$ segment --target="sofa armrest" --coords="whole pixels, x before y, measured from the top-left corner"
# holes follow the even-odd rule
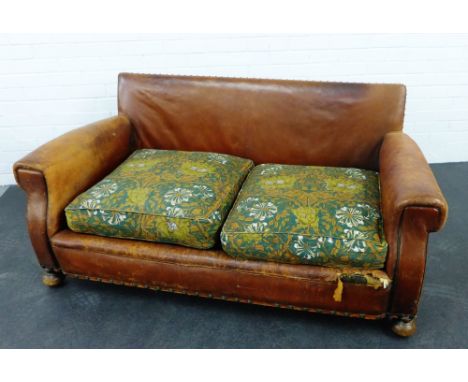
[[[447,203],[425,158],[418,146],[409,136],[400,132],[393,132],[385,135],[380,152],[380,169],[382,210],[384,221],[388,228],[393,230],[398,226],[401,215],[404,209],[409,206],[434,208],[439,211],[432,221],[426,222],[429,232],[438,231],[445,225],[448,210]]]
[[[393,280],[393,298],[389,311],[398,316],[406,316],[411,317],[415,315],[424,277],[427,247],[428,233],[440,230],[446,222],[448,209],[447,203],[425,158],[418,146],[410,137],[401,132],[393,132],[385,135],[380,151],[381,204],[385,236],[389,246],[386,266],[386,270]]]
[[[32,243],[40,262],[44,267],[53,269],[58,268],[50,248],[48,239],[58,231],[64,224],[64,208],[79,194],[97,182],[111,171],[127,157],[131,148],[131,138],[132,128],[127,116],[116,116],[71,131],[43,145],[14,164],[13,168],[16,181],[26,192],[28,197],[28,206],[27,219]]]

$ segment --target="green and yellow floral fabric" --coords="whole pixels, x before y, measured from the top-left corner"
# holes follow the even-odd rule
[[[379,177],[377,172],[352,168],[343,168],[265,164],[254,167],[244,184],[221,232],[221,241],[224,251],[231,256],[287,263],[296,263],[338,267],[357,267],[371,269],[383,268],[388,248],[383,235],[380,207]]]
[[[108,176],[72,201],[65,209],[67,222],[70,229],[74,231],[112,237],[127,238],[178,244],[198,248],[209,248],[215,246],[221,226],[230,208],[243,181],[253,165],[252,161],[234,156],[213,153],[142,149],[134,152],[130,157]]]

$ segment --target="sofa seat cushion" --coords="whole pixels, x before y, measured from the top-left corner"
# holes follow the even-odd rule
[[[234,206],[225,222],[221,234],[221,240],[224,251],[228,254],[240,258],[261,259],[275,262],[308,264],[338,267],[355,267],[371,269],[383,268],[387,252],[387,244],[384,238],[380,207],[379,176],[376,172],[352,168],[344,168],[264,164],[254,168],[243,185]]]
[[[221,226],[236,196],[243,181],[253,165],[252,161],[234,156],[214,153],[143,149],[135,152],[108,176],[72,201],[65,209],[68,227],[74,231],[112,237],[145,240],[176,244],[197,248],[210,248],[216,244]]]

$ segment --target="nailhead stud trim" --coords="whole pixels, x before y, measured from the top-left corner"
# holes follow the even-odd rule
[[[159,291],[159,290],[176,293],[224,300],[236,302],[241,302],[266,306],[271,306],[303,311],[307,311],[312,313],[336,315],[340,316],[370,319],[372,320],[386,318],[411,319],[416,317],[403,314],[384,314],[368,315],[364,313],[359,313],[339,312],[335,310],[330,311],[317,308],[312,308],[289,305],[283,305],[279,303],[266,303],[257,301],[253,301],[250,299],[240,299],[237,297],[228,297],[224,295],[218,296],[213,296],[211,293],[207,294],[202,294],[198,291],[178,290],[171,288],[167,288],[155,285],[141,284],[133,282],[128,282],[110,279],[105,279],[97,277],[68,273],[62,271],[62,273],[70,277],[80,279],[88,280],[117,285],[123,285],[154,290],[155,291]]]

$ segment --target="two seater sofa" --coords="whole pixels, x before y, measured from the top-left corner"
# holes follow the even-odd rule
[[[390,318],[394,333],[407,337],[416,331],[415,319],[424,276],[428,234],[443,227],[447,214],[447,204],[423,155],[413,140],[402,132],[406,87],[392,84],[366,84],[130,74],[120,74],[118,89],[118,116],[70,132],[38,148],[14,165],[15,178],[28,195],[27,221],[32,244],[45,274],[43,280],[49,286],[59,285],[66,276],[228,300],[371,319]]]

